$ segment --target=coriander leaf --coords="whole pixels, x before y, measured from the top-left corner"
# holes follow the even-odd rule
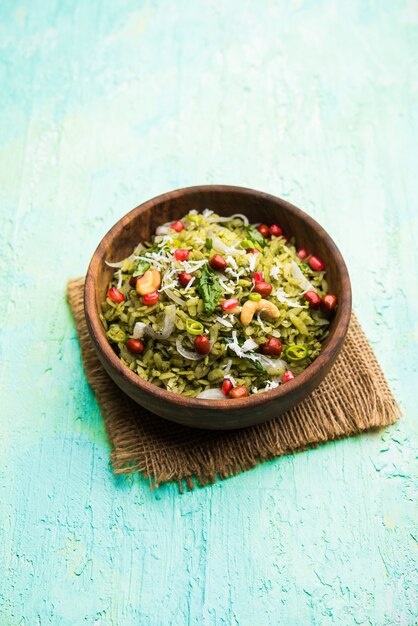
[[[138,264],[137,269],[134,271],[133,276],[134,277],[143,275],[150,267],[150,263],[146,262],[147,261],[140,260]]]
[[[252,226],[248,226],[246,229],[249,237],[253,242],[259,244],[263,249],[266,245],[266,241],[264,237],[257,229]]]
[[[219,299],[223,292],[223,290],[216,273],[211,269],[209,265],[205,265],[202,270],[200,279],[199,278],[196,286],[197,290],[203,301],[205,314],[208,316],[212,315],[218,303]]]
[[[225,338],[225,342],[229,349],[234,352],[234,354],[246,360],[248,364],[252,365],[256,370],[262,373],[266,371],[262,363],[258,360],[257,354],[243,353],[243,351],[239,352],[234,344],[233,340],[230,338]],[[239,347],[242,346],[238,343]]]
[[[261,362],[257,359],[249,358],[247,359],[250,364],[253,365],[256,370],[260,372],[265,373],[266,370],[265,369]]]

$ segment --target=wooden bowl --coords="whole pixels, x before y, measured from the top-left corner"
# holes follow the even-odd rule
[[[331,238],[319,224],[301,210],[280,198],[258,191],[232,186],[210,185],[180,189],[161,195],[138,206],[117,222],[101,241],[93,256],[88,269],[85,285],[85,313],[88,329],[99,359],[109,375],[122,390],[136,402],[159,416],[188,426],[209,429],[236,429],[263,422],[277,416],[305,399],[319,384],[330,370],[342,347],[349,325],[351,310],[351,289],[349,276],[344,260]],[[329,291],[337,296],[339,304],[321,353],[318,358],[293,380],[270,391],[240,399],[210,400],[190,398],[164,390],[142,379],[122,363],[107,340],[99,315],[100,303],[105,299],[105,295],[114,270],[105,264],[105,260],[119,260],[129,255],[138,242],[149,239],[158,226],[168,221],[175,221],[192,209],[203,211],[205,207],[225,216],[243,212],[253,224],[261,222],[280,224],[286,234],[295,236],[298,247],[303,247],[323,260],[326,268]]]

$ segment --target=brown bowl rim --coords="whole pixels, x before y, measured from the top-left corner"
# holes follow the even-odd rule
[[[288,393],[297,391],[319,376],[321,370],[341,349],[350,323],[352,302],[351,285],[348,270],[342,255],[331,237],[319,223],[298,207],[277,196],[249,188],[231,185],[215,185],[198,185],[178,189],[158,195],[134,208],[116,222],[112,228],[106,233],[97,247],[91,259],[86,276],[84,291],[84,309],[88,328],[103,356],[125,381],[145,392],[177,406],[191,409],[232,410],[236,411],[249,406],[258,406],[281,398]],[[118,357],[108,341],[95,304],[95,275],[100,269],[100,264],[104,255],[103,242],[118,235],[123,228],[136,217],[137,213],[149,209],[165,201],[201,192],[231,192],[250,195],[258,199],[277,203],[309,224],[316,232],[319,237],[325,240],[336,262],[344,289],[344,294],[340,300],[324,350],[320,354],[304,371],[292,380],[269,391],[239,399],[214,400],[191,398],[162,389],[144,380],[128,368]]]

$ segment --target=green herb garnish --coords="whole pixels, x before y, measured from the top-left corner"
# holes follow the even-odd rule
[[[247,357],[247,361],[258,371],[262,373],[265,373],[266,370],[265,369],[261,362],[255,358],[254,359],[248,358]]]
[[[132,277],[141,276],[150,268],[150,263],[147,262],[143,260],[140,260],[137,266],[137,268],[134,272]]]
[[[223,292],[223,289],[219,281],[219,278],[215,272],[211,269],[209,265],[205,265],[202,270],[200,278],[199,278],[196,286],[197,290],[203,301],[205,315],[212,315],[218,303],[219,299]]]
[[[266,241],[264,237],[257,229],[252,226],[249,226],[246,228],[249,239],[263,248],[266,246]]]

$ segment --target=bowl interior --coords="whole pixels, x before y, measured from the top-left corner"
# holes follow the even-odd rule
[[[277,197],[249,189],[225,186],[205,186],[182,189],[162,195],[141,205],[119,220],[103,239],[92,258],[87,275],[86,290],[94,290],[95,306],[86,305],[87,321],[98,345],[102,360],[118,360],[118,370],[122,364],[109,345],[99,318],[100,305],[104,298],[114,270],[106,265],[105,261],[118,261],[128,256],[139,242],[150,239],[157,227],[166,222],[177,220],[192,209],[199,211],[209,209],[223,216],[239,213],[245,214],[251,223],[277,223],[288,237],[295,237],[297,247],[302,247],[323,260],[326,268],[329,291],[337,296],[339,305],[320,356],[289,385],[285,385],[271,391],[234,402],[234,409],[244,402],[257,404],[262,401],[261,396],[283,396],[286,392],[286,388],[299,387],[313,375],[317,375],[335,350],[339,351],[347,330],[351,311],[351,289],[347,269],[339,250],[324,229],[314,220],[300,209]],[[150,394],[150,386],[171,401],[183,404],[186,399],[189,405],[232,405],[227,401],[208,401],[185,398],[160,389],[143,381],[124,366],[129,383],[144,388]]]

